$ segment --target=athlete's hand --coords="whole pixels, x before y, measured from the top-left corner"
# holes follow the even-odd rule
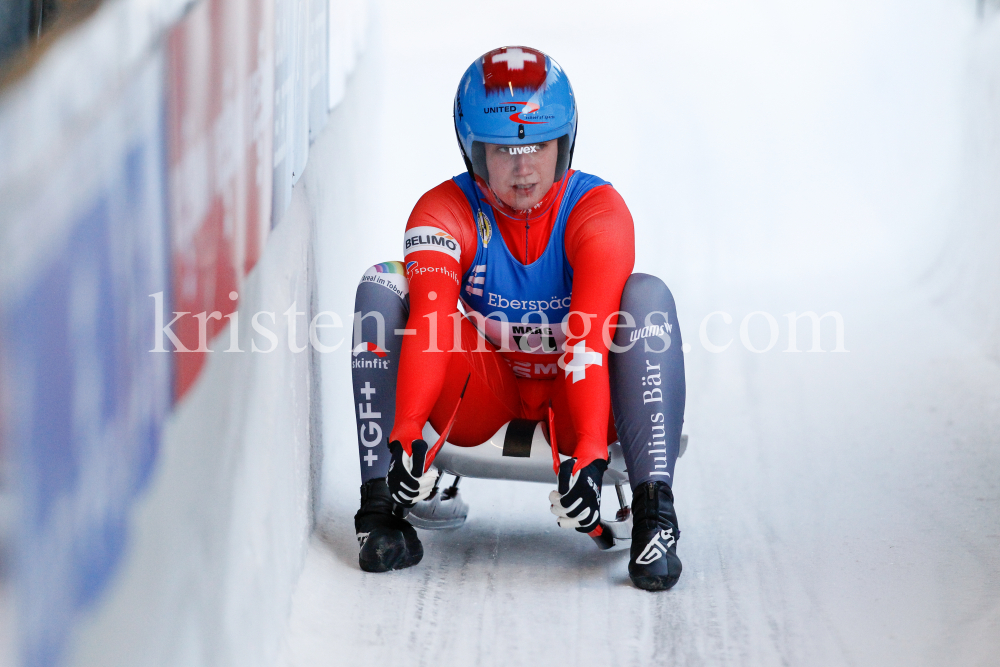
[[[425,441],[418,439],[411,443],[411,454],[407,454],[399,441],[394,441],[389,444],[391,460],[387,478],[390,495],[395,502],[404,507],[411,508],[418,502],[425,499],[430,495],[439,474],[438,470],[432,467],[425,474],[424,469],[428,447]]]
[[[572,470],[578,459],[571,458],[561,463],[558,476],[558,490],[550,492],[551,512],[558,517],[559,526],[565,528],[575,528],[578,532],[588,533],[595,529],[600,518],[600,504],[603,475],[608,466],[608,461],[600,459],[595,460],[575,473]]]

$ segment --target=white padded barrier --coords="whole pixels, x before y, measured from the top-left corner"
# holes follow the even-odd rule
[[[311,144],[328,131],[328,110],[339,101],[365,35],[366,0],[106,0],[93,14],[46,47],[26,74],[0,91],[0,403],[0,634],[0,665],[198,665],[269,666],[273,664],[312,525],[321,463],[319,365],[302,322],[316,310],[314,252],[317,200],[324,194],[295,184],[306,172]],[[231,279],[236,298],[223,293],[207,308],[243,318],[236,338],[243,353],[227,353],[233,326],[218,326],[181,390],[174,372],[187,355],[153,352],[155,293],[166,311],[188,283],[173,284],[181,258],[194,254],[196,267],[211,259],[208,274],[190,274],[200,280]],[[215,86],[219,100],[187,100],[182,114],[170,90],[205,91],[205,81],[171,81],[171,74],[213,77],[208,44],[226,31],[207,6],[261,29],[234,37],[241,50]],[[250,353],[251,340],[268,347],[250,323],[256,312],[273,312],[274,351]],[[292,305],[303,314],[293,338],[283,313]],[[33,337],[19,322],[37,322],[42,335]],[[170,57],[178,53],[194,59],[186,70]],[[231,248],[213,257],[217,241]]]

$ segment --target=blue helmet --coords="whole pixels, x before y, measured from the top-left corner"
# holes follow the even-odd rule
[[[455,97],[453,113],[456,134],[468,170],[473,176],[478,175],[488,181],[485,160],[485,144],[528,145],[558,139],[559,154],[555,176],[557,182],[571,165],[577,126],[577,112],[574,93],[568,78],[556,61],[540,51],[526,47],[510,46],[492,50],[476,60],[466,71],[461,80]]]

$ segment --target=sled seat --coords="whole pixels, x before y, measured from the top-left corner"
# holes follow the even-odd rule
[[[464,477],[487,479],[497,479],[556,484],[551,449],[547,431],[547,422],[515,419],[501,427],[489,440],[475,447],[461,447],[445,442],[433,463],[440,471]],[[616,441],[609,445],[609,466],[604,478],[617,486],[628,482],[627,470],[620,443]],[[428,422],[423,428],[423,437],[426,442],[435,443],[440,436]],[[681,435],[680,457],[685,453],[689,436]],[[560,454],[560,461],[569,458]]]
[[[475,447],[461,447],[445,442],[433,463],[440,471],[466,477],[484,479],[497,479],[556,484],[551,447],[548,437],[546,422],[520,419],[515,419],[502,426],[489,440]],[[609,467],[604,480],[618,484],[628,482],[626,467],[619,442],[609,445]],[[440,437],[428,422],[422,431],[425,441],[433,443]],[[569,457],[560,455],[560,461]]]
[[[451,486],[440,491],[437,485],[428,499],[417,504],[409,513],[408,518],[413,525],[426,529],[442,529],[460,527],[468,515],[468,506],[461,498],[458,491],[458,482],[463,477],[544,483],[556,486],[557,482],[553,469],[553,461],[547,422],[530,420],[515,419],[502,426],[488,441],[473,447],[461,447],[445,442],[432,463],[442,473],[449,473],[455,476]],[[628,475],[620,443],[616,442],[609,444],[609,465],[604,477],[605,484],[610,483],[615,486],[620,508],[614,521],[601,519],[601,531],[592,536],[600,549],[624,548],[631,539],[631,515],[623,488],[628,485]],[[440,436],[428,422],[422,432],[423,439],[430,443],[436,442]],[[681,435],[680,455],[686,450],[687,436]],[[569,458],[560,454],[560,461]]]

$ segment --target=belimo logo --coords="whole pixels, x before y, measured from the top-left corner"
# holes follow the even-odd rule
[[[412,248],[416,249],[419,246],[442,246],[453,252],[458,252],[458,245],[455,239],[442,231],[432,235],[431,234],[407,236],[404,243],[404,251],[408,251]]]

